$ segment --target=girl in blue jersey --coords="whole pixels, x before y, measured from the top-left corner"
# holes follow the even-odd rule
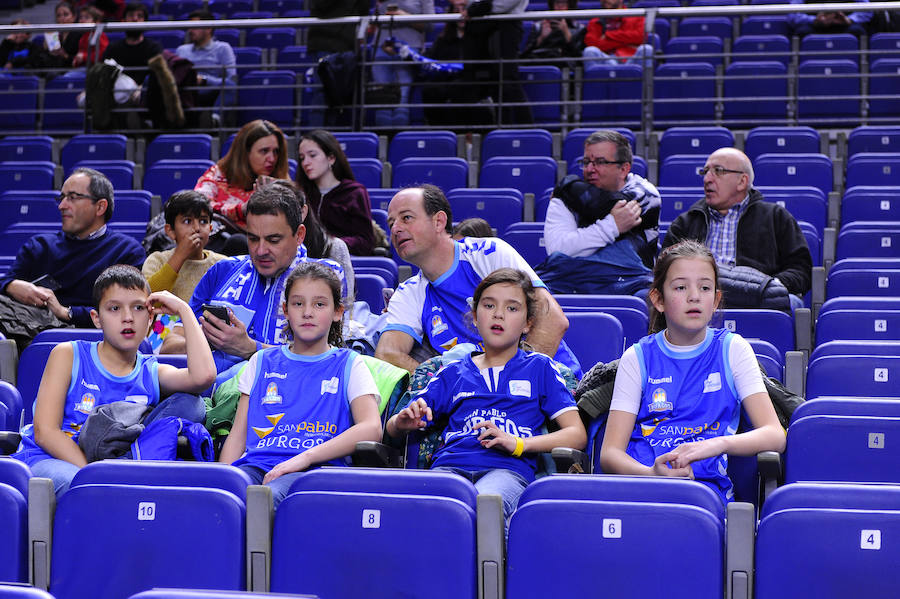
[[[471,480],[480,493],[500,494],[503,498],[505,516],[510,517],[526,484],[534,479],[537,466],[536,454],[560,446],[584,448],[586,435],[571,394],[548,356],[520,349],[520,343],[533,321],[536,302],[534,288],[528,276],[517,270],[502,267],[484,278],[473,294],[473,320],[483,341],[484,352],[444,365],[415,400],[388,421],[386,428],[391,437],[427,426],[435,419],[447,417],[447,425],[442,435],[443,445],[435,452],[432,469],[449,469]],[[554,419],[560,430],[543,435],[540,431],[547,419]]]
[[[784,451],[785,437],[761,378],[760,370],[751,346],[741,337],[724,329],[712,329],[708,325],[721,299],[718,283],[718,272],[714,257],[704,245],[693,241],[684,241],[665,250],[658,259],[649,296],[652,333],[627,350],[619,363],[601,454],[601,467],[609,473],[691,477],[709,486],[726,501],[733,498],[731,481],[727,478],[727,454],[752,455],[765,450]],[[755,429],[736,435],[742,405]]]
[[[293,341],[288,345],[265,348],[251,357],[239,380],[240,398],[233,426],[220,455],[220,462],[232,463],[245,471],[256,484],[266,484],[272,488],[275,506],[285,497],[297,473],[317,464],[343,465],[358,441],[381,441],[381,424],[378,408],[378,391],[370,372],[356,353],[340,347],[342,319],[341,282],[331,268],[315,261],[299,265],[290,275],[285,284],[283,309]]]

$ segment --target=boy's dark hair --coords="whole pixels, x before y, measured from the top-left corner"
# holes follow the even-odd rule
[[[320,280],[326,283],[331,291],[334,308],[338,311],[342,306],[342,283],[333,269],[319,262],[312,261],[300,264],[292,271],[285,282],[284,291],[285,302],[286,303],[295,283],[302,279]],[[331,322],[328,337],[328,344],[337,347],[343,346],[342,327],[342,321]],[[288,337],[293,337],[293,333],[288,322],[285,326],[285,332]]]
[[[459,235],[463,237],[472,237],[481,238],[494,236],[491,226],[485,219],[474,217],[463,220],[457,224],[453,231],[454,236]]]
[[[179,216],[185,216],[197,218],[204,216],[211,219],[213,212],[208,199],[199,192],[192,190],[183,190],[175,193],[167,200],[165,207],[165,221],[170,227],[174,227],[176,221]]]
[[[99,309],[102,298],[105,292],[114,285],[127,289],[140,289],[150,293],[150,287],[140,270],[133,266],[122,264],[117,264],[109,267],[102,271],[95,281],[92,294],[95,307]]]
[[[292,232],[296,233],[302,221],[302,211],[306,203],[306,199],[302,191],[291,182],[283,180],[276,180],[255,191],[250,197],[246,207],[246,214],[262,215],[266,214],[277,215],[284,215]]]
[[[214,19],[213,15],[207,10],[202,8],[192,11],[189,15],[189,19],[210,20]]]
[[[131,2],[126,5],[123,14],[126,15],[133,12],[142,12],[143,14],[144,21],[148,20],[149,14],[148,9],[144,3],[140,2]]]

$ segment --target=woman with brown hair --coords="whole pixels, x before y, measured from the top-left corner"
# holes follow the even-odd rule
[[[252,192],[258,187],[272,179],[288,179],[288,168],[285,135],[275,124],[265,120],[254,120],[244,125],[238,132],[227,154],[205,172],[198,180],[194,189],[208,198],[215,212],[225,217],[237,230],[244,231],[246,227],[245,206]]]

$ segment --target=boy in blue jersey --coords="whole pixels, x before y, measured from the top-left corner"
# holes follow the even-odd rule
[[[215,367],[211,352],[198,323],[187,303],[167,292],[150,293],[149,286],[137,268],[125,265],[114,265],[103,271],[94,284],[95,309],[90,312],[94,325],[103,330],[103,340],[98,342],[76,341],[59,344],[50,352],[35,402],[34,422],[23,429],[21,446],[14,456],[29,465],[34,475],[51,478],[58,496],[65,492],[78,469],[88,463],[77,442],[82,426],[95,407],[114,402],[124,401],[152,407],[153,411],[143,420],[145,424],[165,416],[175,416],[201,422],[205,419],[205,408],[201,399],[187,393],[197,393],[210,385],[215,377]],[[147,332],[154,313],[178,315],[184,324],[187,352],[187,369],[158,363],[153,355],[139,354],[138,349]]]

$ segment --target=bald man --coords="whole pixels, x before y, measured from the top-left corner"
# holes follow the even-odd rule
[[[765,200],[762,194],[753,187],[754,174],[751,162],[744,153],[734,148],[720,148],[710,155],[703,169],[704,197],[672,222],[663,244],[664,248],[684,239],[692,239],[706,244],[721,265],[750,267],[779,280],[791,295],[792,308],[803,306],[800,297],[810,289],[812,262],[810,253],[804,237],[794,217],[783,207]]]

